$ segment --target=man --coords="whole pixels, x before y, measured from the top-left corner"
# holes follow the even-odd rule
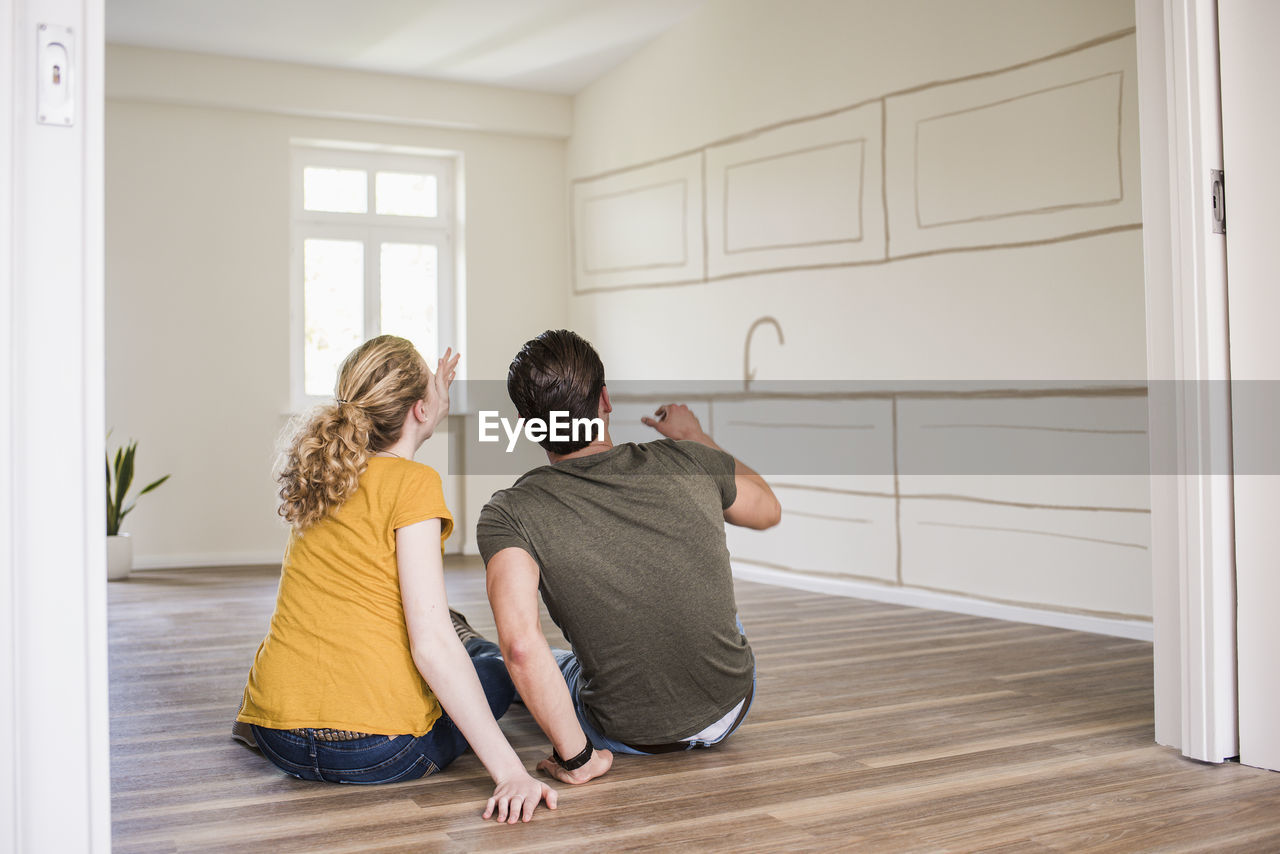
[[[548,331],[527,343],[510,365],[507,389],[521,418],[600,418],[603,429],[567,442],[553,433],[541,442],[550,464],[526,473],[512,488],[496,493],[480,515],[477,533],[502,652],[521,698],[552,743],[553,753],[538,767],[565,783],[583,783],[608,771],[614,752],[653,754],[709,746],[728,736],[746,716],[754,690],[754,659],[738,619],[723,522],[764,530],[780,521],[780,504],[762,477],[715,445],[686,406],[669,404],[642,421],[668,438],[657,441],[614,446],[607,430],[611,407],[601,359],[589,343],[571,331]],[[574,652],[552,652],[539,621],[538,592]]]

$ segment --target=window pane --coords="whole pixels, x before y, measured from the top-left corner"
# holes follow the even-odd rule
[[[438,253],[436,245],[383,243],[381,247],[381,332],[410,339],[433,370],[438,357],[437,288],[437,269]]]
[[[358,241],[309,239],[304,242],[304,387],[307,395],[329,395],[333,393],[340,361],[361,342],[363,335],[363,312],[364,246]]]
[[[362,170],[310,167],[305,167],[303,175],[304,209],[314,211],[349,213],[367,213],[367,173]]]
[[[438,215],[437,198],[437,180],[435,175],[382,172],[377,172],[376,177],[376,213],[387,215],[434,217]]]

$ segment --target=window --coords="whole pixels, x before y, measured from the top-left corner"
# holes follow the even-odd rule
[[[454,157],[333,149],[296,145],[293,150],[292,283],[292,403],[297,410],[332,397],[340,361],[363,340],[383,333],[411,339],[432,368],[444,345],[457,348],[454,281],[457,221],[455,162]]]

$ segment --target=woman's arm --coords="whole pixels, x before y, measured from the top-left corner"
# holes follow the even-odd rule
[[[495,782],[495,789],[482,817],[513,823],[521,819],[529,821],[541,799],[553,810],[558,799],[555,790],[531,777],[505,738],[494,719],[473,666],[452,625],[448,610],[440,549],[440,519],[433,519],[396,529],[396,551],[403,605],[414,663]]]

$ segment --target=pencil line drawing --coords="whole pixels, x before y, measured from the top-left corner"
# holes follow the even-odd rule
[[[1150,509],[1120,506],[1098,506],[1040,503],[986,498],[968,495],[944,493],[916,493],[904,492],[898,493],[850,489],[809,484],[784,482],[771,482],[772,488],[853,496],[858,497],[893,499],[903,501],[922,500],[972,503],[1028,509],[1150,515]]]
[[[682,396],[687,400],[704,402],[714,400],[721,402],[754,401],[763,398],[792,401],[919,400],[1046,399],[1145,398],[1148,394],[1146,385],[1116,385],[1043,388],[976,388],[971,390],[905,389],[901,388],[863,391],[843,390],[824,392],[795,392],[770,390],[766,393],[745,391],[734,392],[730,391],[699,392],[695,390],[686,391]],[[619,401],[645,403],[664,403],[669,396],[655,393],[633,393],[620,390],[611,397]],[[757,320],[753,327],[764,322],[778,323],[774,318],[765,317]]]
[[[1148,550],[1147,546],[1142,544],[1088,537],[1040,530],[978,525],[951,523],[930,521],[922,521],[915,524],[924,526],[1005,532],[1077,540],[1137,549]]]
[[[1100,441],[1127,441],[1144,436],[1119,421],[1114,429],[1106,422],[1129,417],[1130,400],[1139,404],[1147,394],[1141,386],[1124,388],[990,390],[938,392],[932,390],[809,395],[754,391],[709,395],[719,402],[786,401],[845,402],[883,400],[890,404],[886,419],[890,434],[880,449],[870,448],[867,473],[838,477],[780,476],[769,480],[786,507],[797,502],[807,512],[821,507],[801,501],[802,494],[843,500],[831,510],[887,523],[858,528],[868,540],[844,560],[831,557],[832,543],[822,548],[815,542],[812,557],[797,557],[793,566],[777,567],[798,577],[868,579],[911,590],[948,588],[935,573],[947,560],[945,543],[927,537],[918,517],[926,513],[933,528],[966,530],[984,542],[979,548],[991,551],[991,579],[944,592],[983,599],[1000,592],[1000,583],[1015,583],[1024,564],[994,557],[1007,551],[1006,537],[1027,538],[1018,554],[1059,554],[1068,541],[1107,552],[1093,556],[1117,573],[1139,572],[1148,552],[1134,526],[1144,526],[1151,511],[1139,497],[1128,505],[1106,476],[1070,480],[1077,485],[1069,496],[1059,491],[1061,478],[1005,480],[967,477],[941,478],[957,489],[918,488],[934,478],[903,477],[903,437],[919,427],[904,421],[899,402],[910,401],[993,402],[1003,418],[1009,416],[1008,404],[1026,400],[1033,412],[1043,412],[1039,401],[1099,401],[1099,427],[1003,424],[997,419],[969,418],[956,425],[941,423],[926,426],[974,431],[1030,428],[1032,435],[1073,437],[1083,430]],[[727,416],[721,408],[720,431],[746,421],[781,433],[798,425],[824,422],[823,417],[755,419],[744,410]],[[746,538],[734,544],[735,559],[764,563],[793,563],[774,547]],[[1016,605],[1091,610],[1087,601],[1042,601],[1030,596]],[[869,426],[867,418],[832,409],[832,418],[847,417],[850,427]],[[1128,601],[1118,607],[1097,610],[1135,616]],[[1039,524],[1019,526],[1023,513],[1036,513]],[[822,534],[801,530],[807,539]],[[1006,487],[1018,490],[1012,494],[1001,494]]]
[[[820,264],[883,259],[881,207],[867,207],[879,190],[882,130],[880,105],[876,102],[851,111],[790,126],[727,145],[708,147],[706,157],[708,229],[706,277],[801,264]]]
[[[675,186],[679,187],[681,195],[681,209],[680,248],[681,254],[678,260],[635,265],[624,265],[609,267],[591,267],[584,256],[584,273],[594,274],[675,267],[684,267],[688,262],[687,252],[688,240],[688,186],[686,181],[675,180],[652,184],[630,189],[588,197],[581,202],[584,210],[595,204]],[[590,218],[585,216],[583,221],[590,222]],[[591,246],[588,240],[586,249]]]
[[[915,211],[901,211],[921,234],[927,229],[973,226],[996,221],[1042,222],[1038,227],[1020,229],[1041,234],[1012,240],[996,235],[953,235],[941,241],[900,240],[896,248],[890,234],[895,201],[891,194],[890,150],[889,99],[917,95],[961,83],[986,80],[1038,66],[1134,36],[1132,27],[1043,56],[1001,68],[905,88],[847,106],[776,123],[734,135],[677,154],[653,159],[639,164],[571,179],[573,187],[664,164],[694,154],[700,155],[703,224],[702,269],[693,275],[651,280],[599,282],[574,276],[573,295],[584,295],[609,291],[686,286],[773,273],[858,267],[951,253],[1039,246],[1140,229],[1141,212],[1129,204],[1124,185],[1124,88],[1129,82],[1124,70],[1113,70],[966,108],[923,118],[914,127],[917,138],[920,126],[926,122],[988,109],[1093,83],[1103,83],[1116,113],[1117,159],[1110,173],[1119,190],[1090,199],[1070,198],[1071,188],[1055,188],[1046,183],[1028,188],[1029,194],[1067,193],[1066,201],[1055,204],[1015,204],[1004,211],[982,211],[971,216],[930,216],[921,212],[919,146],[909,154],[916,174],[915,187],[899,188],[909,196],[903,202]],[[722,198],[712,200],[716,188],[708,184],[708,151],[726,146],[758,140],[768,133],[874,106],[879,113],[881,209],[884,249],[878,257],[833,258],[829,253],[844,244],[857,242],[852,238],[823,236],[818,239],[736,244],[730,234],[730,199],[726,182]],[[736,256],[741,262],[754,257],[743,253],[755,253],[758,266],[736,270],[741,263],[713,272],[717,260],[708,253],[713,236],[707,227],[713,201],[722,208],[716,220],[723,221],[719,252],[722,260]],[[858,198],[859,239],[866,239],[865,191],[867,159],[864,150]],[[1062,215],[1116,207],[1107,224],[1091,224],[1079,217],[1062,219]],[[813,263],[783,263],[777,252],[828,250]],[[1103,180],[1090,168],[1091,182]],[[927,246],[930,242],[955,245]],[[903,182],[913,180],[909,172]],[[903,147],[913,143],[904,139]]]
[[[882,132],[880,151],[881,156],[880,163],[882,212],[884,235],[884,257],[887,261],[891,256],[890,243],[890,225],[888,191],[887,146],[883,144],[887,122],[887,99],[880,99],[880,125]]]
[[[992,601],[1025,581],[1026,562],[1000,556],[1007,550],[1057,572],[1054,555],[1099,555],[1092,572],[1138,573],[1148,552],[1140,530],[1152,512],[1127,479],[991,478],[929,468],[929,456],[948,443],[977,436],[1024,456],[1048,443],[1071,444],[1070,454],[1117,449],[1131,452],[1145,437],[1124,399],[1144,400],[1146,386],[1108,387],[1087,383],[1039,389],[890,387],[807,392],[765,380],[804,370],[809,357],[840,360],[843,342],[786,341],[782,329],[805,330],[805,319],[825,310],[822,329],[842,329],[837,311],[867,291],[909,279],[964,284],[977,274],[968,259],[995,263],[1000,275],[1059,260],[1057,252],[1033,254],[1028,250],[1076,242],[1062,257],[1118,256],[1132,249],[1143,228],[1132,167],[1134,132],[1134,31],[1133,27],[1016,64],[906,87],[844,107],[758,127],[671,156],[571,180],[578,193],[591,192],[602,179],[644,183],[666,160],[698,154],[686,172],[702,227],[702,257],[691,247],[687,269],[612,278],[574,277],[572,296],[712,284],[695,302],[722,300],[744,314],[743,386],[686,395],[716,405],[712,423],[725,441],[784,443],[790,439],[859,461],[859,471],[837,476],[783,475],[770,485],[805,509],[785,512],[814,522],[791,530],[793,555],[768,536],[744,536],[734,558],[794,574],[858,579],[905,589],[942,589],[952,585],[944,570],[954,561],[979,560],[991,563],[945,592]],[[1013,400],[1104,398],[1097,420],[1088,412],[1057,420],[1039,407],[977,404],[940,408],[905,403],[918,400]],[[1092,600],[1071,595],[1049,609],[1116,616],[1144,604],[1131,598]],[[876,274],[821,275],[931,258],[958,259]],[[759,327],[772,326],[781,349],[752,354]],[[620,233],[613,244],[620,258],[646,257]],[[982,554],[948,554],[942,544],[962,537]],[[650,217],[656,228],[677,211],[670,206]],[[838,363],[814,365],[819,375],[841,374]],[[857,537],[858,549],[841,553],[835,542]],[[1048,579],[1031,587],[1053,590],[1060,581]],[[830,527],[861,518],[857,530]],[[741,402],[771,402],[758,412]]]
[[[873,524],[874,520],[863,518],[849,517],[815,513],[790,509],[786,509],[783,516],[797,516],[825,520],[861,524]]]
[[[1116,435],[1147,435],[1147,430],[1131,429],[1105,429],[1054,427],[1031,425],[993,424],[971,424],[956,423],[952,424],[929,424],[919,425],[919,429],[990,429],[1040,431],[1048,432]]]
[[[951,247],[896,254],[889,258],[842,262],[774,267],[712,275],[666,282],[654,282],[607,287],[576,288],[573,295],[632,290],[644,290],[702,284],[772,274],[886,265],[891,263],[928,257],[1008,249],[1017,249],[1049,245],[1132,231],[1140,231],[1144,226],[1139,222],[1087,230],[1050,238],[1032,239],[999,243]]]
[[[1123,115],[1122,111],[1123,71],[1116,71],[1042,89],[960,110],[956,110],[918,120],[915,125],[914,151],[915,215],[917,228],[931,228],[973,222],[986,222],[1028,215],[1053,213],[1066,210],[1117,204],[1124,200],[1122,177]],[[1100,81],[1114,81],[1113,92],[1109,93],[1115,100],[1115,181],[1112,195],[1092,200],[1030,207],[960,218],[926,220],[921,212],[921,151],[920,134],[923,126],[940,123],[955,117],[974,114],[1086,85]]]
[[[1034,607],[1066,614],[1071,614],[1109,619],[1129,620],[1147,623],[1151,622],[1151,616],[1129,612],[1098,609],[1078,608],[1048,603],[1034,603]],[[912,589],[924,591],[964,596],[968,598],[1004,605],[1027,606],[1028,602],[962,591],[949,588],[920,584],[913,584]]]
[[[895,493],[869,490],[857,490],[834,487],[828,487],[810,484],[801,484],[777,481],[770,481],[771,488],[778,489],[835,494],[859,497],[891,499],[895,498]]]
[[[710,143],[627,166],[615,168],[571,179],[569,183],[586,183],[665,163],[695,154],[708,148],[750,140],[764,133],[796,124],[834,116],[894,97],[913,94],[940,86],[992,77],[1070,55],[1134,35],[1137,28],[1130,27],[1083,42],[1043,56],[995,69],[953,78],[937,80],[898,90],[877,97],[864,99],[849,105],[777,122],[748,131],[720,138]]]
[[[812,429],[843,430],[872,430],[877,429],[875,425],[856,425],[792,422],[770,422],[735,420],[730,420],[729,425],[757,428],[789,428]]]
[[[956,501],[1028,509],[1034,509],[1107,513],[1122,513],[1144,515],[1150,515],[1150,508],[1119,506],[1099,506],[1039,503],[985,498],[976,496],[942,493],[914,493],[904,492],[899,496],[901,500]]]
[[[777,334],[779,345],[786,345],[781,325],[775,317],[765,316],[759,318],[751,324],[745,336],[743,362],[743,391],[750,391],[750,385],[756,374],[755,369],[751,367],[751,347],[753,336],[756,330],[763,325],[773,326]]]
[[[705,228],[703,156],[692,156],[589,185],[572,185],[569,209],[573,288],[587,285],[605,290],[632,285],[704,278],[705,272]]]
[[[703,278],[705,279],[709,266],[709,233],[708,210],[704,200],[708,197],[707,178],[707,153],[705,149],[700,153],[700,181],[702,196],[704,203],[702,207],[701,235],[702,245],[702,264]]]
[[[896,587],[884,579],[857,573],[839,573],[734,555],[733,562],[794,575],[799,574],[841,581],[847,581],[881,587]],[[1060,613],[1107,619],[1130,620],[1147,623],[1151,621],[1150,616],[1110,610],[1079,608],[1050,603],[1034,605],[1038,609],[1054,611]],[[1026,608],[1027,602],[931,585],[912,584],[909,589],[927,592],[961,596],[970,599],[997,604]]]
[[[723,172],[722,227],[723,245],[722,254],[729,255],[773,249],[798,248],[861,242],[863,238],[863,194],[865,183],[865,138],[859,138],[839,141],[783,152],[725,165]],[[855,146],[857,153],[858,171],[857,192],[855,212],[856,226],[853,234],[849,237],[767,244],[754,244],[730,247],[731,226],[730,221],[731,206],[730,202],[731,172],[763,163],[797,157],[822,151],[828,151],[844,146]]]

